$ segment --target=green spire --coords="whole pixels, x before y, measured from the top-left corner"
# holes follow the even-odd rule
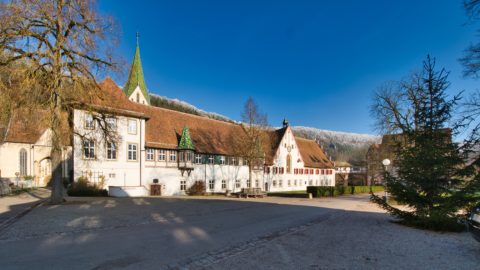
[[[137,44],[135,54],[129,75],[128,80],[125,85],[123,91],[129,98],[138,85],[140,88],[142,93],[149,104],[150,104],[150,97],[145,83],[143,71],[140,57],[140,53],[138,41],[138,32],[137,35]]]
[[[190,137],[189,131],[188,127],[185,126],[182,132],[182,133],[178,147],[179,150],[194,150],[195,148],[193,143]]]

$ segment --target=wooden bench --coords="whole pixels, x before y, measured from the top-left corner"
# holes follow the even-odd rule
[[[244,197],[246,198],[251,197],[258,198],[258,197],[262,198],[267,195],[266,194],[266,193],[261,190],[261,188],[243,188],[242,187],[241,192],[238,193],[238,197],[240,198]]]

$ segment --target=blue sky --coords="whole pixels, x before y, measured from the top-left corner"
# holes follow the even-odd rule
[[[141,54],[147,86],[152,93],[183,100],[207,111],[213,111],[238,120],[246,99],[251,95],[268,116],[271,125],[279,126],[285,116],[291,124],[358,133],[375,133],[369,111],[374,90],[385,81],[400,79],[420,67],[427,54],[436,57],[438,65],[450,71],[451,95],[465,89],[467,94],[475,89],[479,81],[462,78],[462,68],[458,61],[465,47],[477,39],[476,28],[479,24],[468,24],[461,0],[409,1],[391,1],[373,0],[351,1],[163,1],[100,1],[100,10],[117,18],[122,30],[119,52],[127,63],[131,62],[136,44],[135,33],[139,30]],[[125,82],[127,74],[113,76],[120,85]]]

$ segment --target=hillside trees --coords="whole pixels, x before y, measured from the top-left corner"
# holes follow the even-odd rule
[[[62,168],[61,164],[62,156],[62,150],[65,146],[65,142],[61,140],[61,135],[64,131],[61,127],[69,126],[68,117],[62,116],[77,103],[90,104],[92,100],[101,99],[96,77],[106,70],[110,70],[114,67],[111,49],[115,39],[115,30],[113,21],[110,17],[100,15],[96,10],[95,1],[71,0],[13,0],[0,3],[0,50],[1,54],[0,67],[9,69],[16,74],[12,76],[18,79],[17,86],[35,93],[31,95],[21,95],[32,108],[36,107],[47,110],[49,114],[49,127],[52,133],[51,140],[52,175],[53,181],[51,203],[59,203],[63,202]],[[21,62],[25,68],[18,68]],[[8,84],[3,86],[8,89]]]
[[[411,75],[408,79],[390,84],[376,92],[372,109],[372,113],[376,120],[379,128],[387,133],[396,133],[401,134],[395,148],[392,164],[395,169],[386,174],[385,178],[389,192],[399,203],[406,204],[412,211],[402,210],[391,205],[373,194],[372,199],[406,224],[426,228],[440,230],[454,230],[462,227],[457,222],[459,210],[463,210],[476,200],[473,195],[479,183],[475,171],[471,166],[464,166],[464,160],[458,145],[452,142],[451,135],[456,133],[462,125],[450,125],[450,120],[459,100],[459,95],[449,99],[445,91],[449,88],[448,73],[444,69],[436,70],[435,65],[435,60],[428,57],[423,64],[422,71]]]

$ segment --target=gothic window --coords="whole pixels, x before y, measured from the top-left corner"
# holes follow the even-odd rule
[[[19,167],[20,171],[19,172],[21,176],[25,176],[27,173],[27,152],[26,150],[22,148],[19,153]]]
[[[286,164],[286,170],[289,175],[291,172],[292,161],[291,156],[290,154],[287,155]]]

